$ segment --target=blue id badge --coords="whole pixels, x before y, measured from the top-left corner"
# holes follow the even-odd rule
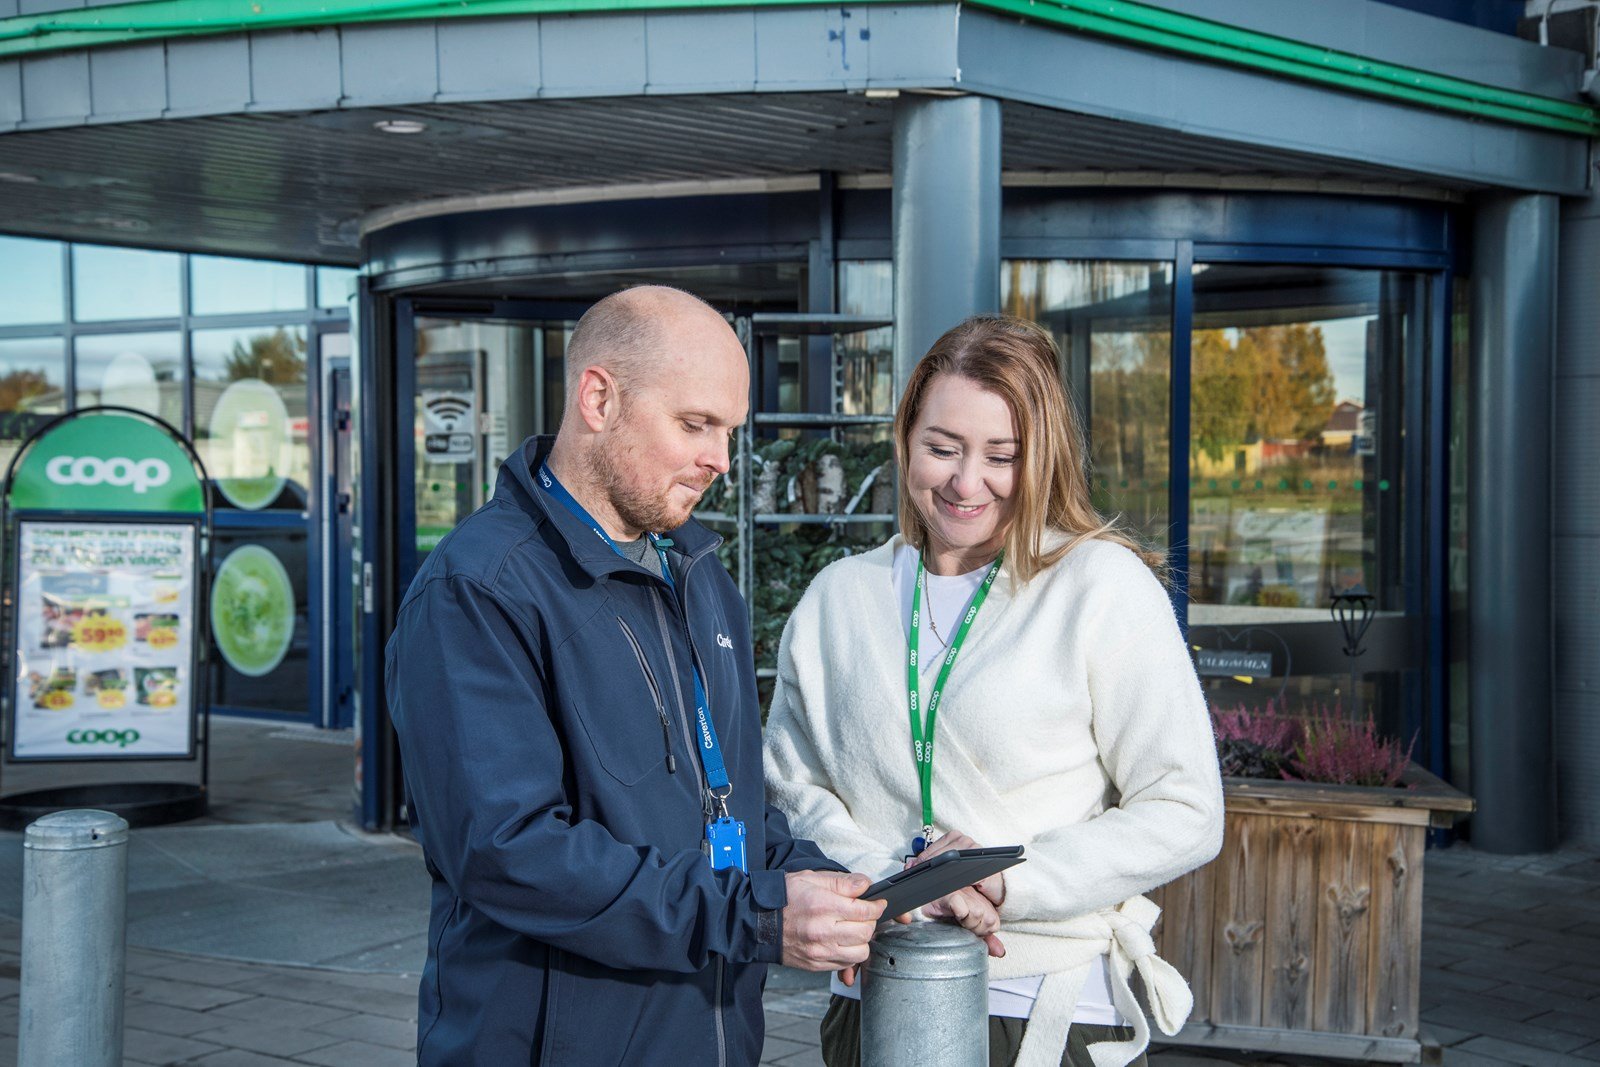
[[[743,822],[724,815],[707,825],[705,831],[712,870],[718,870],[734,868],[747,873],[746,848],[746,828]]]

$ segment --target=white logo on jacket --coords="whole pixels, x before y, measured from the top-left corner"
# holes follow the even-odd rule
[[[721,647],[729,650],[733,650],[733,644],[730,637],[719,632],[716,638],[717,644]]]

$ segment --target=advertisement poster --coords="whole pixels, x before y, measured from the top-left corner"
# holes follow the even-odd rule
[[[136,758],[188,756],[192,750],[196,528],[188,524],[25,521],[19,525],[13,758]]]

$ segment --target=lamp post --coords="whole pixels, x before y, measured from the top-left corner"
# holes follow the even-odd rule
[[[1354,710],[1359,714],[1362,707],[1356,672],[1356,659],[1366,651],[1361,643],[1374,618],[1376,597],[1359,583],[1330,594],[1332,616],[1339,625],[1344,637],[1343,653],[1350,659],[1350,686]]]

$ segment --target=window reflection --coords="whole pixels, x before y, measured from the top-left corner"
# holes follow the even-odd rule
[[[0,288],[0,326],[58,323],[64,320],[62,265],[62,245],[57,242],[0,236]]]
[[[316,271],[316,284],[317,304],[318,308],[344,308],[348,303],[358,271],[352,268],[318,267]]]
[[[0,462],[7,463],[25,438],[51,417],[65,410],[65,347],[59,337],[0,340]]]
[[[1390,272],[1223,265],[1197,269],[1192,347],[1190,591],[1192,624],[1235,625],[1269,622],[1327,622],[1331,593],[1360,583],[1377,595],[1380,610],[1403,609],[1401,521],[1403,400],[1406,364],[1412,357],[1427,293],[1418,276]]]
[[[838,408],[842,414],[888,414],[894,409],[893,352],[893,331],[890,326],[878,329],[839,336],[836,342],[839,387]],[[887,260],[841,261],[838,265],[840,313],[847,315],[888,319],[893,315],[893,265]],[[887,439],[887,431],[867,435]]]
[[[180,312],[180,258],[179,254],[99,246],[75,245],[72,249],[74,316],[80,322],[126,320],[150,318],[176,318]]]
[[[1089,439],[1093,503],[1104,515],[1120,514],[1149,545],[1167,544],[1172,281],[1173,273],[1169,262],[1006,261],[1002,273],[1002,305],[1007,313],[1039,323],[1053,334],[1062,353],[1061,371],[1082,414],[1087,411],[1084,429]]]
[[[192,334],[194,373],[194,442],[226,505],[246,510],[274,509],[305,510],[310,461],[307,418],[307,362],[305,329],[297,325],[250,329],[198,330]]]
[[[305,267],[292,264],[195,255],[190,257],[192,313],[198,315],[298,310],[306,307],[307,280]]]
[[[183,415],[183,383],[181,334],[174,332],[80,336],[75,340],[76,363],[75,379],[77,406],[82,407],[104,404],[135,408],[158,416],[175,426],[181,427]]]

